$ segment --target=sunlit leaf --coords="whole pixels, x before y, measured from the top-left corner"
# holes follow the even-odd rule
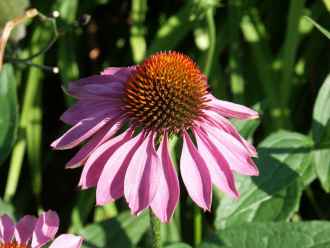
[[[222,228],[236,224],[249,221],[284,220],[288,219],[297,208],[302,189],[297,184],[298,177],[303,174],[311,164],[311,151],[312,142],[309,137],[296,133],[281,131],[268,137],[259,145],[258,150],[259,157],[257,163],[260,171],[260,175],[256,177],[236,176],[241,197],[237,200],[225,196],[220,203],[217,212],[215,224],[217,228]]]
[[[110,220],[92,224],[80,231],[80,234],[84,237],[85,241],[83,247],[87,248],[91,247],[95,248],[114,247],[123,247],[127,248],[132,247],[138,242],[149,226],[149,218],[147,212],[143,213],[137,217],[132,215],[128,212],[123,212],[116,217],[111,219]]]
[[[214,235],[213,235],[211,239],[202,244],[199,248],[267,248],[326,248],[330,246],[330,238],[329,234],[330,230],[330,222],[322,221],[312,221],[310,222],[288,223],[247,223],[231,227],[220,231]]]
[[[322,148],[323,145],[328,143],[329,144],[327,148],[322,149],[315,151],[315,158],[316,170],[319,178],[324,189],[328,192],[330,192],[330,75],[328,75],[325,81],[320,89],[314,106],[313,115],[313,124],[312,128],[313,138],[317,148]]]

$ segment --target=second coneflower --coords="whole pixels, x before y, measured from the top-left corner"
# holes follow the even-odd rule
[[[169,152],[169,139],[175,135],[183,138],[183,142],[180,163],[180,173],[189,195],[196,204],[205,210],[210,210],[212,198],[212,183],[221,190],[234,197],[239,197],[232,171],[245,175],[258,175],[258,170],[251,158],[257,155],[255,148],[242,138],[235,128],[226,118],[250,119],[258,118],[258,113],[244,106],[216,99],[208,90],[207,78],[189,57],[177,52],[161,52],[147,58],[142,64],[130,67],[108,68],[102,74],[84,78],[69,85],[68,93],[78,99],[77,103],[65,112],[62,117],[63,122],[74,126],[52,144],[52,148],[61,149],[69,149],[89,140],[68,163],[67,168],[73,168],[84,165],[79,184],[83,189],[97,187],[96,200],[98,205],[104,205],[124,196],[132,212],[136,215],[149,206],[161,221],[168,222],[172,215],[179,199],[180,191],[178,177]]]

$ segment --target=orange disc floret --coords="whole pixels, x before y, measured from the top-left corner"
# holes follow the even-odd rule
[[[202,110],[205,106],[206,101],[205,96],[207,93],[207,83],[206,78],[192,59],[187,56],[180,53],[179,52],[160,52],[153,55],[148,58],[141,64],[136,67],[136,71],[127,81],[125,92],[125,110],[130,120],[137,126],[141,126],[145,128],[157,131],[167,130],[171,132],[177,132],[192,125],[193,121],[197,119],[200,115]]]
[[[0,248],[30,248],[30,246],[23,244],[18,244],[15,242],[10,242],[12,243],[1,244],[0,242]]]

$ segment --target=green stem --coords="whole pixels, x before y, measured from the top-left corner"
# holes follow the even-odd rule
[[[131,32],[130,39],[131,49],[132,47],[133,59],[136,64],[137,63],[141,62],[145,56],[146,50],[145,32],[144,23],[147,10],[147,1],[145,0],[134,0],[132,1],[131,16],[132,24],[130,32]]]
[[[161,248],[161,238],[160,223],[159,219],[153,214],[151,209],[149,209],[150,223],[151,230],[152,234],[152,248]]]
[[[245,82],[244,78],[242,74],[242,59],[240,55],[240,22],[242,17],[243,9],[243,4],[241,0],[233,0],[229,2],[228,11],[229,9],[229,26],[231,27],[231,31],[229,33],[229,42],[230,40],[229,49],[229,58],[230,80],[230,84],[234,101],[240,103],[244,103],[244,88]]]
[[[40,84],[39,80],[29,80],[26,87],[25,92],[22,111],[21,113],[19,129],[19,138],[18,142],[14,146],[12,155],[10,163],[9,175],[8,176],[7,183],[4,196],[5,201],[10,201],[14,195],[16,191],[20,175],[26,149],[27,143],[27,129],[30,124],[30,114],[33,110],[33,106],[38,93],[39,88]]]
[[[206,17],[208,29],[208,35],[210,43],[209,42],[209,47],[208,51],[205,65],[204,70],[205,75],[209,76],[213,62],[215,53],[216,39],[216,32],[214,20],[214,8],[209,8],[206,13]]]
[[[282,61],[281,70],[282,68],[282,79],[280,85],[280,89],[281,95],[280,99],[281,105],[278,127],[281,128],[285,126],[289,126],[288,117],[290,115],[288,105],[291,94],[294,68],[295,60],[296,56],[296,52],[298,45],[300,35],[299,30],[299,22],[302,16],[305,0],[292,0],[290,4],[287,28],[285,40],[280,54]]]
[[[196,206],[194,206],[194,242],[195,246],[199,245],[201,243],[202,239],[202,214],[200,208]]]
[[[322,210],[318,204],[316,198],[315,200],[314,194],[310,187],[307,187],[305,190],[307,196],[318,217],[318,218],[323,219],[327,218],[326,217]]]
[[[209,76],[215,55],[216,37],[216,31],[214,19],[214,8],[210,7],[206,12],[206,18],[208,29],[208,35],[210,43],[209,48],[207,53],[206,62],[204,67],[204,71],[205,75]],[[200,210],[198,207],[194,207],[194,239],[195,245],[197,245],[201,242],[202,236],[202,215]]]

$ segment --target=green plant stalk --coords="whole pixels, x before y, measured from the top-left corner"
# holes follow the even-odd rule
[[[28,133],[27,135],[27,130],[31,124],[31,113],[35,112],[34,107],[40,91],[40,78],[33,75],[32,70],[39,70],[31,67],[29,77],[25,91],[22,110],[20,118],[19,131],[19,138],[13,149],[12,157],[11,158],[9,171],[4,197],[5,201],[10,201],[14,195],[16,191],[21,171],[22,165],[24,158],[25,152],[27,145],[31,145],[33,143],[27,141]],[[48,40],[49,33],[41,28],[37,28],[34,33],[32,37],[32,47],[31,51],[32,55],[36,50],[39,50],[39,42],[43,39]],[[34,179],[33,186],[36,192],[40,192],[40,184]],[[34,58],[32,62],[37,64],[41,64],[43,60],[43,56],[38,56],[40,57]],[[30,154],[29,159],[31,163],[36,158],[34,155]],[[40,139],[39,141],[35,140],[37,144],[41,144]],[[35,172],[36,168],[34,167],[31,172]],[[41,172],[39,172],[37,176],[41,176]],[[37,158],[38,162],[42,159]],[[36,149],[30,149],[31,152]]]
[[[276,71],[272,66],[274,62],[271,55],[271,50],[267,41],[267,36],[266,29],[264,24],[261,20],[259,16],[258,10],[255,8],[250,9],[247,15],[244,15],[241,21],[241,29],[243,33],[244,38],[248,43],[251,49],[253,58],[255,62],[256,69],[260,84],[266,97],[269,111],[265,113],[268,114],[270,120],[266,126],[267,129],[270,133],[275,127],[274,123],[276,122],[278,117],[276,114],[279,107],[279,100],[277,82],[278,78],[275,76],[279,73],[274,72]]]
[[[216,32],[214,18],[214,8],[209,8],[206,12],[206,18],[208,31],[209,43],[209,48],[207,52],[206,62],[204,67],[204,71],[205,75],[209,76],[215,55],[216,37]],[[200,209],[196,207],[194,207],[194,239],[195,245],[197,245],[201,242],[202,236],[202,215]]]
[[[26,142],[25,138],[20,137],[14,146],[10,162],[10,167],[8,175],[8,177],[4,194],[4,199],[6,202],[10,202],[12,198],[15,194],[17,186],[23,161],[25,151],[26,147]]]
[[[272,74],[271,67],[272,62],[270,49],[266,41],[265,27],[259,18],[256,8],[255,10],[250,11],[250,15],[244,16],[241,23],[241,27],[245,40],[247,41],[251,48],[253,56],[255,59],[258,76],[262,84],[265,93],[272,103],[276,98],[276,91],[274,87]]]
[[[194,245],[197,246],[201,243],[202,239],[202,221],[203,221],[202,217],[202,213],[200,208],[196,206],[194,206]]]
[[[288,21],[288,26],[285,39],[280,55],[281,59],[282,79],[280,82],[280,87],[281,97],[279,98],[281,103],[281,107],[279,115],[279,120],[277,128],[288,127],[289,125],[288,116],[290,115],[288,105],[291,94],[294,68],[296,51],[298,46],[299,38],[299,23],[302,16],[302,12],[304,7],[305,0],[292,0],[290,3]]]
[[[245,103],[243,98],[244,94],[244,89],[245,85],[244,78],[242,74],[242,68],[241,64],[242,64],[240,56],[240,44],[239,40],[240,30],[240,21],[242,17],[242,12],[243,4],[241,0],[233,0],[229,2],[229,25],[230,29],[229,36],[229,51],[230,49],[229,57],[230,79],[230,84],[233,97],[235,101],[241,103]]]
[[[209,8],[206,12],[206,17],[208,32],[209,44],[209,48],[207,52],[206,63],[205,62],[204,72],[206,76],[209,76],[214,59],[215,55],[216,37],[216,32],[214,18],[214,8]]]
[[[221,98],[225,99],[227,98],[226,89],[223,70],[222,66],[217,59],[213,59],[213,62],[210,68],[209,76],[208,78],[208,82],[212,88],[212,94],[216,96],[217,98]],[[229,30],[228,20],[223,23],[219,23],[216,28],[216,39],[214,51],[214,58],[218,58],[223,50],[228,45],[229,39],[227,34]],[[200,55],[197,61],[201,68],[205,68],[206,63],[208,54],[203,52]]]
[[[60,69],[60,75],[63,83],[66,88],[69,82],[75,80],[79,77],[79,69],[77,61],[76,50],[77,52],[76,46],[77,42],[75,32],[66,32],[58,41],[58,65]],[[58,0],[55,5],[54,9],[58,9],[61,14],[61,19],[63,19],[69,23],[74,23],[77,15],[78,7],[78,0],[62,1]],[[66,104],[69,106],[73,104],[74,98],[68,95],[65,95]],[[63,38],[65,34],[65,38]]]
[[[161,248],[161,238],[160,223],[159,219],[153,214],[151,209],[149,209],[150,225],[152,236],[152,248]]]
[[[311,18],[307,16],[305,16],[303,17],[311,23],[323,34],[329,39],[330,39],[330,32],[327,30],[322,26],[315,21]]]
[[[147,10],[147,1],[145,0],[132,0],[131,15],[132,24],[130,32],[130,43],[132,51],[133,59],[134,63],[140,63],[143,59],[145,57],[146,49],[145,31],[144,24],[145,19]]]
[[[38,91],[39,85],[39,81],[37,80],[35,81],[29,81],[26,88],[25,93],[23,104],[23,107],[20,120],[19,131],[19,137],[20,137],[18,141],[13,148],[13,152],[10,163],[10,167],[4,197],[5,201],[11,201],[12,198],[16,191],[19,178],[24,157],[27,144],[27,139],[26,141],[27,134],[26,134],[30,119],[29,119],[31,111],[33,111],[33,103]]]
[[[32,186],[32,189],[37,201],[37,205],[39,206],[41,202],[41,192],[42,170],[42,118],[41,97],[41,93],[39,90],[36,95],[36,101],[30,112],[30,121],[26,128],[27,151],[28,159],[30,170],[30,174]],[[39,69],[33,68],[29,70],[38,70],[39,73],[41,73]],[[35,78],[35,80],[41,80],[41,78]]]
[[[171,16],[167,20],[158,30],[156,35],[153,39],[148,49],[146,54],[148,56],[158,51],[172,49],[174,49],[176,46],[185,36],[193,27],[194,22],[191,18],[191,1],[186,1],[186,3],[176,14]]]
[[[316,199],[315,198],[314,194],[311,188],[310,187],[309,185],[308,188],[307,186],[305,190],[308,200],[309,198],[309,201],[314,209],[314,210],[316,213],[319,219],[325,219],[326,217],[326,216],[323,212],[321,207],[319,205]]]

